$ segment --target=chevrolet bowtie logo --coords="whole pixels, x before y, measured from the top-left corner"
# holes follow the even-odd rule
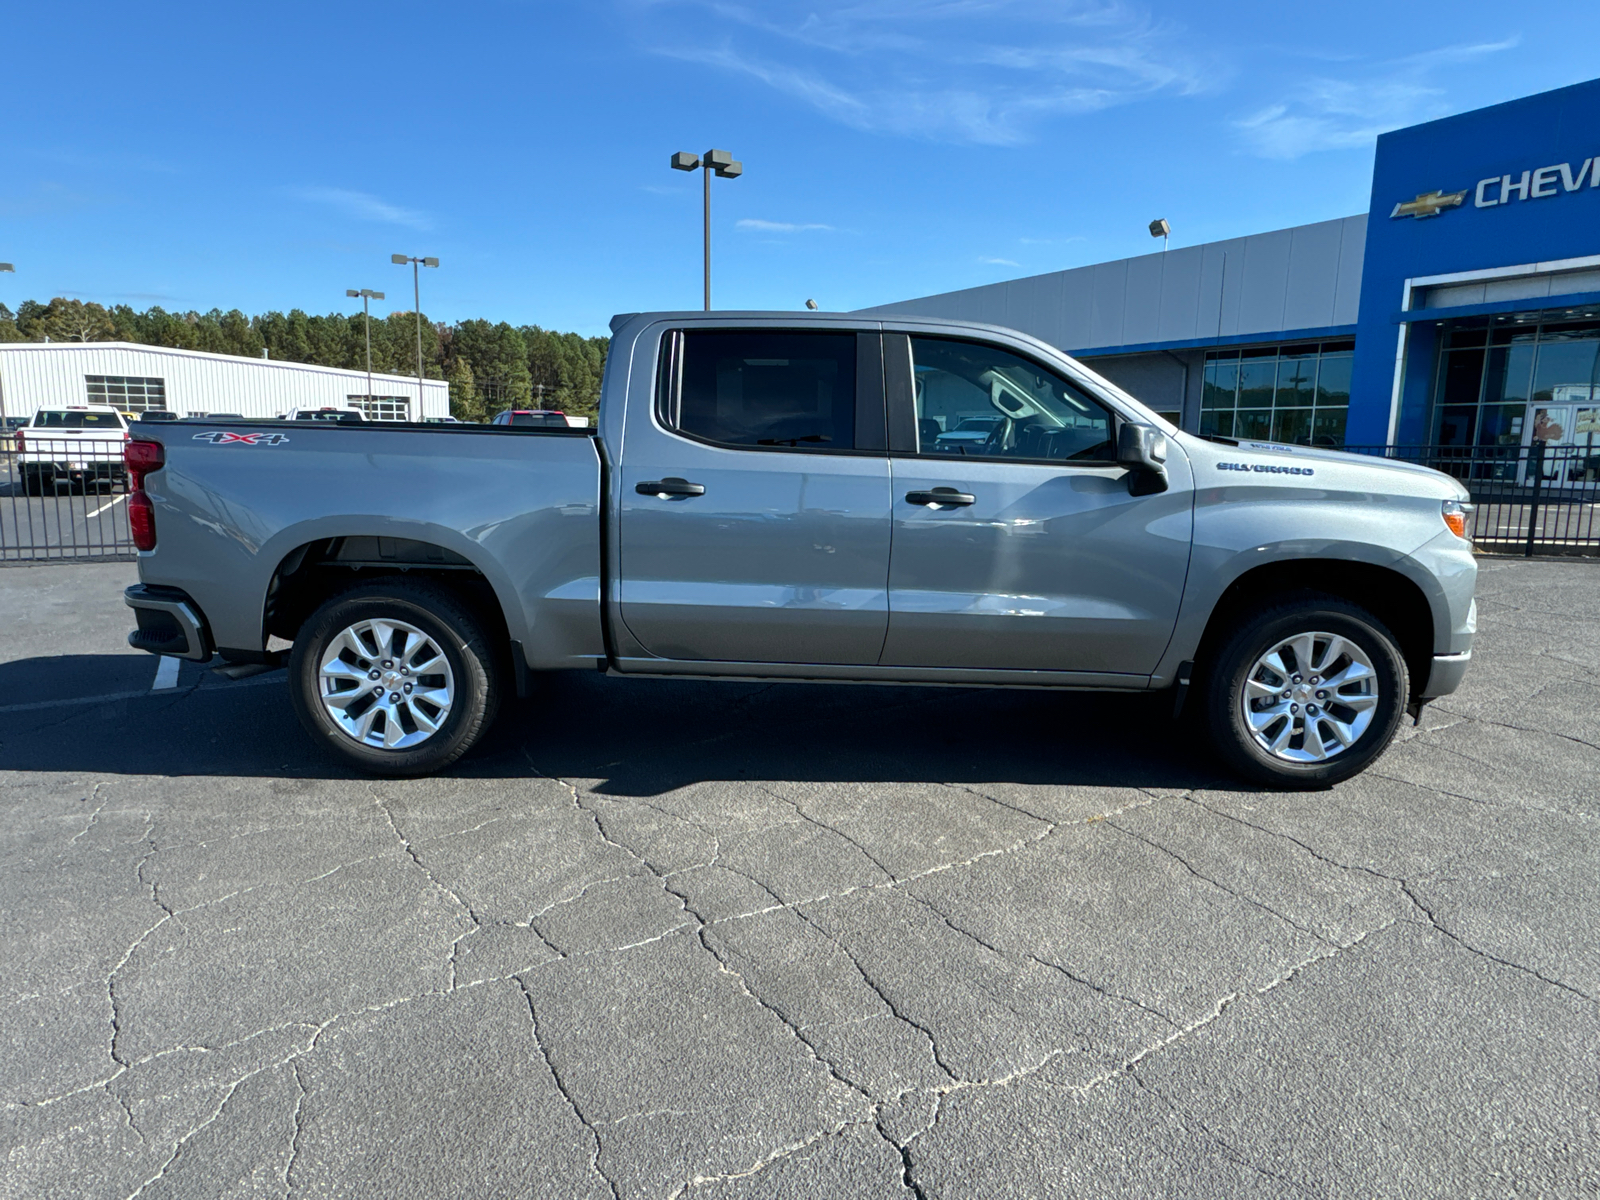
[[[1420,194],[1413,200],[1396,204],[1391,214],[1391,218],[1410,216],[1418,219],[1437,216],[1444,208],[1461,206],[1467,192],[1444,193],[1436,190],[1428,193]]]

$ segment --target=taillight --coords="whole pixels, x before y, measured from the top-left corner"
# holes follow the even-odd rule
[[[139,490],[130,494],[127,507],[130,530],[133,542],[139,551],[152,551],[156,544],[155,517],[153,505],[147,493]]]
[[[142,489],[144,476],[149,472],[160,469],[164,464],[164,446],[158,442],[129,440],[124,447],[124,460],[129,476],[131,490]]]
[[[130,531],[135,547],[141,551],[154,550],[156,543],[155,515],[153,503],[143,489],[144,477],[151,471],[159,469],[164,466],[164,447],[159,442],[136,440],[129,440],[124,447],[124,460],[129,479],[130,493],[127,507]]]

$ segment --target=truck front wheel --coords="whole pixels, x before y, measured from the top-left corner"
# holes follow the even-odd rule
[[[1356,775],[1382,754],[1394,736],[1407,702],[1409,682],[1405,661],[1392,634],[1374,616],[1358,606],[1333,597],[1309,595],[1286,599],[1238,624],[1224,640],[1207,673],[1205,707],[1212,743],[1231,767],[1258,782],[1285,789],[1323,788]]]
[[[463,755],[491,725],[498,702],[493,651],[478,619],[448,590],[425,582],[379,581],[353,588],[328,600],[305,622],[295,639],[289,665],[291,699],[298,717],[315,740],[364,771],[385,776],[420,776],[440,770]]]

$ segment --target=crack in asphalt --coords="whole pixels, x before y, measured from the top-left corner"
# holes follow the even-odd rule
[[[1528,974],[1544,983],[1567,991],[1591,1003],[1600,1003],[1596,998],[1574,986],[1546,975],[1534,968],[1499,957],[1472,944],[1444,925],[1430,908],[1415,894],[1409,881],[1399,880],[1399,886],[1410,901],[1427,919],[1432,928],[1462,948],[1493,963]]]
[[[594,1140],[594,1151],[590,1161],[590,1168],[607,1186],[615,1200],[621,1200],[621,1194],[617,1184],[598,1164],[603,1148],[598,1128],[586,1115],[557,1069],[540,1034],[538,1015],[532,994],[527,985],[520,977],[514,977],[514,981],[523,995],[529,1015],[533,1042],[546,1066],[557,1089],[577,1119]]]
[[[294,1170],[299,1157],[304,1129],[302,1115],[304,1102],[309,1094],[302,1077],[300,1060],[296,1057],[291,1063],[294,1078],[297,1088],[295,1104],[291,1117],[293,1131],[290,1146],[290,1153],[285,1163],[283,1178],[286,1200],[295,1190]]]
[[[1320,1194],[1308,1189],[1294,1179],[1270,1170],[1251,1160],[1224,1138],[1212,1130],[1202,1121],[1194,1117],[1143,1078],[1136,1068],[1130,1068],[1128,1074],[1136,1086],[1165,1104],[1170,1112],[1192,1133],[1214,1146],[1223,1158],[1264,1178],[1283,1184],[1301,1196],[1316,1196]]]
[[[447,959],[450,973],[449,991],[456,991],[459,946],[464,939],[484,927],[485,923],[470,903],[453,889],[438,879],[417,853],[410,840],[401,830],[383,798],[379,795],[375,785],[368,785],[376,805],[384,815],[390,827],[407,855],[433,887],[447,895],[467,914],[472,923],[472,928],[461,933],[452,941]],[[547,941],[540,932],[541,939]]]
[[[1137,832],[1113,820],[1106,820],[1106,824],[1124,834],[1135,839],[1172,858],[1196,878],[1238,900],[1255,907],[1305,934],[1325,943],[1329,942],[1328,938],[1267,904],[1233,889],[1201,871],[1183,855],[1160,842]]]

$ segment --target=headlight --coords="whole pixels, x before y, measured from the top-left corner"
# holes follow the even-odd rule
[[[1474,509],[1472,505],[1453,500],[1442,501],[1442,516],[1445,524],[1453,534],[1464,540],[1470,540],[1468,529],[1470,515]]]

